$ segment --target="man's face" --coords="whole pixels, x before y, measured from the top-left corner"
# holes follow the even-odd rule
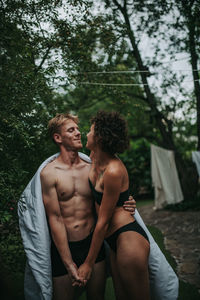
[[[64,122],[60,129],[60,134],[55,134],[54,139],[55,137],[56,142],[57,142],[61,145],[62,145],[68,150],[78,150],[82,148],[81,137],[81,135],[77,124],[72,120],[68,120]]]

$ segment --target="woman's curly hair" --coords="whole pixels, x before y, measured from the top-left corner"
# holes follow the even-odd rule
[[[96,140],[102,151],[103,151],[110,154],[121,153],[125,151],[128,147],[129,146],[129,142],[127,124],[125,120],[118,112],[111,112],[99,111],[96,116],[92,118],[91,123],[94,124],[94,135]]]

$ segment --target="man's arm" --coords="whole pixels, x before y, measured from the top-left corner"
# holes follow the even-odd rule
[[[57,249],[73,283],[75,281],[81,282],[77,271],[77,267],[73,261],[69,247],[67,237],[67,232],[63,220],[60,210],[59,201],[58,203],[58,198],[55,186],[55,178],[51,173],[44,169],[41,173],[40,178],[41,178],[42,192],[43,200],[51,232],[52,237]]]

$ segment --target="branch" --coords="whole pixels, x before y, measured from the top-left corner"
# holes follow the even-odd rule
[[[122,13],[123,10],[122,6],[115,0],[113,0],[114,3],[118,8]]]
[[[148,105],[148,99],[146,97],[136,94],[135,94],[131,92],[129,93],[130,92],[125,92],[125,94],[132,97],[137,97],[135,98],[145,101]]]
[[[147,134],[139,133],[141,134],[132,135],[128,137],[131,139],[136,140],[142,138],[144,138],[148,140],[149,142],[154,141],[155,141],[155,135],[151,133]]]
[[[189,6],[192,10],[193,3],[194,5],[195,0],[191,0]]]
[[[127,4],[127,0],[124,0],[124,4],[123,8],[125,11]]]
[[[35,73],[37,73],[42,67],[49,53],[51,48],[53,47],[49,45],[49,46],[40,64],[35,70]]]
[[[38,18],[37,13],[35,9],[35,7],[33,4],[33,10],[37,21],[40,29],[42,33],[43,38],[45,39],[44,31],[43,30],[41,26],[40,22]]]

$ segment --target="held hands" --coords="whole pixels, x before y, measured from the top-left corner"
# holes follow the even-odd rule
[[[78,273],[78,269],[75,263],[71,263],[71,264],[67,266],[67,270],[70,278],[72,282],[72,286],[84,286],[85,284],[84,280],[80,278],[79,274]]]
[[[131,215],[134,215],[135,213],[136,206],[136,202],[131,195],[130,195],[128,200],[124,202],[123,208],[128,211],[129,211]]]
[[[92,270],[92,268],[89,264],[85,263],[84,263],[79,267],[78,271],[78,275],[81,280],[83,283],[83,285],[86,285],[87,282],[90,278]],[[76,281],[74,285],[78,285],[78,281],[77,283]]]

